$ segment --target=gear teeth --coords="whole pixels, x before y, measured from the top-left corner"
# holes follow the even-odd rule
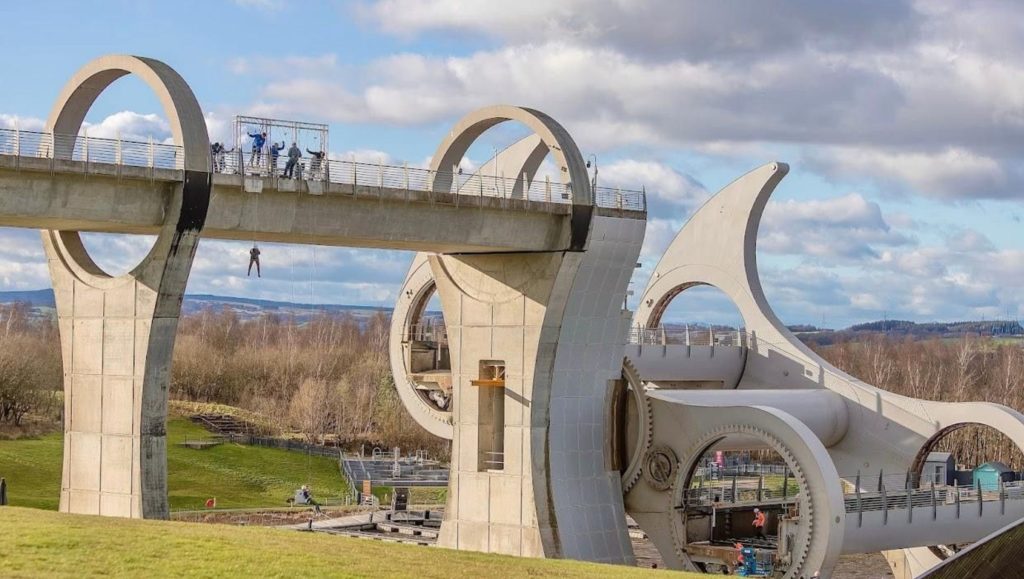
[[[627,384],[628,390],[635,399],[642,430],[641,435],[638,439],[638,445],[622,478],[623,494],[628,493],[640,479],[642,472],[642,466],[644,458],[653,445],[653,409],[645,387],[637,370],[629,359],[624,357],[622,375]]]
[[[763,429],[745,425],[732,425],[716,428],[699,440],[686,455],[693,460],[685,464],[693,464],[716,441],[727,435],[740,434],[758,437],[769,444],[785,461],[790,468],[794,478],[799,486],[801,498],[800,503],[802,524],[801,531],[797,534],[799,552],[794,553],[792,562],[783,579],[788,579],[801,576],[814,534],[814,507],[806,477],[800,465],[785,445],[777,438]],[[674,514],[670,528],[677,557],[693,567],[684,547],[686,543],[686,527],[679,514]],[[673,500],[676,505],[682,505],[683,492],[688,481],[688,473],[684,470],[680,470],[671,489]]]

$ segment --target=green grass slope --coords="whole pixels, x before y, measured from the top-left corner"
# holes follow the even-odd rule
[[[208,438],[208,431],[182,418],[168,420],[168,483],[171,510],[202,508],[206,499],[216,497],[218,508],[262,507],[285,506],[285,501],[301,484],[309,484],[318,499],[343,496],[348,487],[340,474],[335,460],[276,449],[230,444],[224,444],[204,450],[195,450],[179,446],[181,441]],[[58,506],[61,475],[63,437],[60,433],[34,439],[0,440],[0,476],[8,480],[10,505],[56,510]]]
[[[100,518],[7,507],[0,510],[0,577],[407,577],[414,578],[497,577],[698,577],[694,575],[570,561],[518,558],[265,528]]]

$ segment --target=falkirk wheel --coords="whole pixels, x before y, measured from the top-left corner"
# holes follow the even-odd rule
[[[577,380],[569,408],[557,404],[544,372],[571,380],[576,370],[542,349],[577,349],[559,337],[547,336],[547,321],[515,318],[541,345],[499,346],[502,316],[515,317],[500,307],[508,272],[474,280],[459,276],[448,256],[416,255],[398,298],[391,326],[390,355],[396,386],[410,415],[430,433],[452,441],[452,472],[440,544],[448,547],[528,556],[572,558],[628,564],[635,562],[624,519],[630,516],[650,538],[668,567],[709,572],[738,572],[734,538],[758,535],[750,526],[757,506],[766,513],[767,540],[751,543],[768,554],[778,577],[830,576],[840,555],[882,551],[897,577],[918,577],[951,552],[944,546],[973,542],[1024,516],[1024,500],[935,486],[921,475],[927,455],[944,434],[966,425],[986,425],[1006,435],[1020,448],[1024,440],[1024,415],[997,404],[932,402],[895,395],[843,373],[807,348],[779,321],[764,297],[757,270],[755,249],[759,222],[769,197],[789,169],[782,163],[770,163],[747,173],[717,193],[682,228],[653,271],[636,312],[624,311],[619,297],[616,330],[621,349],[610,349],[609,359],[586,358],[585,365],[612,369],[613,378],[605,383]],[[666,332],[660,321],[673,297],[701,284],[718,288],[736,304],[746,329],[725,335]],[[778,459],[773,476],[742,477],[706,459],[710,450],[768,451]],[[535,134],[514,144],[492,159],[531,178],[553,144]],[[515,371],[491,351],[517,351],[525,363]],[[467,139],[459,126],[434,157],[452,159],[447,148]],[[581,321],[574,332],[578,343],[594,328]],[[469,315],[486,318],[489,331],[477,331]],[[427,304],[438,293],[444,320]],[[594,275],[577,283],[601,283]]]

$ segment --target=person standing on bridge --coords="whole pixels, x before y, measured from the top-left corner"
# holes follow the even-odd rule
[[[258,279],[261,277],[260,264],[260,251],[257,245],[255,243],[250,251],[250,259],[248,268],[247,277],[251,276],[251,272],[254,264],[256,266]]]
[[[276,172],[277,162],[281,152],[285,147],[285,141],[281,141],[280,144],[272,143],[270,149],[270,164],[271,170]]]
[[[325,155],[324,151],[312,151],[307,148],[307,153],[311,155],[311,163],[310,168],[312,175],[312,179],[316,179],[320,178],[320,172],[323,165],[323,160]]]
[[[294,141],[288,151],[288,160],[282,177],[293,178],[295,167],[302,155],[301,151]]]
[[[247,133],[253,139],[251,156],[250,154],[249,166],[257,165],[258,167],[262,162],[262,155],[267,136],[266,130],[260,133]]]
[[[764,538],[766,537],[766,514],[756,507],[753,512],[754,512],[753,526],[759,537]]]
[[[220,163],[221,156],[224,149],[222,144],[218,142],[214,142],[211,146],[211,158],[213,166],[214,172],[221,172],[222,170]]]

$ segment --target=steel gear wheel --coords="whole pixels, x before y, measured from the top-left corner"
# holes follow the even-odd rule
[[[644,385],[634,364],[626,357],[623,362],[622,377],[626,383],[627,395],[633,399],[637,412],[637,425],[623,424],[624,429],[633,426],[637,428],[637,442],[636,447],[629,459],[629,463],[622,474],[622,486],[624,494],[629,492],[639,480],[642,473],[644,458],[651,448],[653,441],[653,410]]]
[[[682,463],[675,480],[671,490],[673,505],[677,508],[683,504],[682,496],[689,482],[689,476],[697,462],[707,449],[726,436],[739,434],[756,437],[764,441],[784,459],[791,471],[800,491],[800,510],[802,522],[796,540],[798,550],[793,553],[793,559],[783,578],[788,579],[800,576],[810,548],[810,541],[814,531],[814,507],[806,477],[801,466],[786,446],[777,438],[763,429],[746,425],[735,424],[715,428],[692,445],[686,455],[687,462]],[[693,565],[685,549],[686,527],[681,515],[675,513],[670,526],[676,556],[692,567]]]

